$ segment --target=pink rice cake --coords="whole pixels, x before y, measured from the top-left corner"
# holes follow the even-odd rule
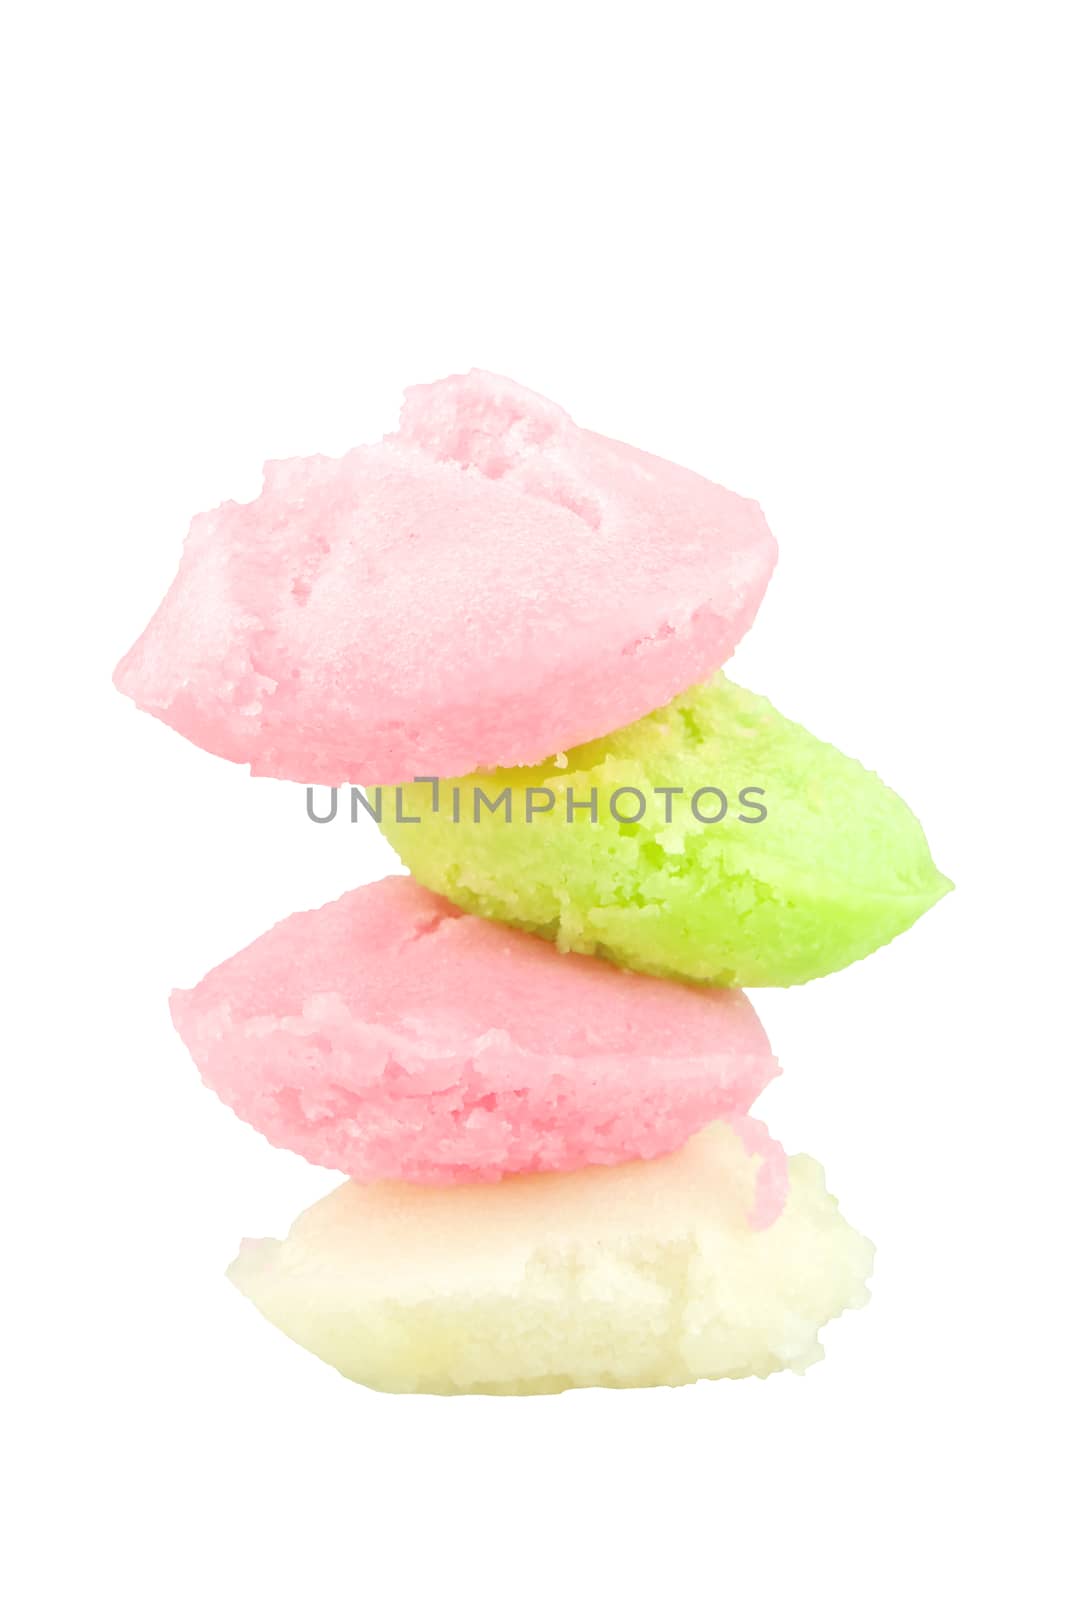
[[[763,1029],[743,992],[693,987],[627,972],[591,955],[562,955],[537,937],[468,915],[405,877],[389,877],[314,910],[289,917],[171,1001],[173,1019],[209,1087],[271,1142],[364,1182],[393,1178],[433,1185],[496,1180],[507,1174],[554,1171],[654,1157],[672,1151],[713,1119],[735,1119],[734,1124],[766,1168],[755,1220],[766,1223],[781,1205],[772,1153],[743,1115],[778,1070]]]
[[[502,377],[476,372],[408,390],[397,434],[337,458],[322,456],[267,463],[260,497],[245,505],[231,501],[193,519],[177,576],[150,624],[116,670],[115,684],[138,704],[208,751],[251,767],[253,773],[308,783],[393,782],[532,763],[631,723],[721,667],[753,620],[776,558],[776,544],[757,505],[677,465],[578,427],[560,407]]]

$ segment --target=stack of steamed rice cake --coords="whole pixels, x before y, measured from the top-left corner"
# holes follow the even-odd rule
[[[287,919],[171,1002],[174,1019],[207,1084],[271,1141],[350,1178],[298,1218],[286,1240],[245,1241],[229,1275],[271,1322],[349,1377],[392,1392],[539,1393],[586,1385],[632,1386],[803,1370],[820,1355],[820,1327],[865,1299],[873,1247],[847,1224],[809,1156],[787,1157],[748,1111],[778,1067],[743,986],[798,984],[861,958],[908,927],[946,891],[914,815],[876,777],[718,673],[757,612],[777,551],[757,506],[675,465],[577,427],[560,408],[504,379],[475,373],[409,390],[397,434],[346,455],[268,464],[261,496],[196,518],[172,589],[115,675],[119,688],[200,746],[261,773],[309,784],[387,786],[381,823],[412,875],[385,879]]]

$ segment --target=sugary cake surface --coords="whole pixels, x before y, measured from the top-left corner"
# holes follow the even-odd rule
[[[629,1387],[804,1370],[821,1356],[818,1330],[846,1308],[864,1305],[873,1247],[844,1221],[816,1163],[803,1155],[789,1161],[791,1188],[785,1210],[773,1226],[758,1232],[749,1224],[754,1166],[734,1132],[718,1123],[669,1156],[612,1167],[505,1179],[501,1184],[432,1189],[400,1184],[343,1185],[298,1218],[286,1241],[246,1241],[229,1271],[232,1280],[280,1330],[355,1381],[392,1392],[535,1394],[591,1385]]]
[[[745,1112],[777,1069],[766,1036],[747,998],[738,992],[716,992],[627,973],[593,957],[562,956],[539,939],[468,915],[404,877],[392,877],[351,892],[329,905],[288,918],[171,1001],[174,1020],[209,1087],[272,1142],[365,1181],[388,1177],[435,1184],[497,1179],[509,1172],[566,1170],[588,1163],[615,1163],[672,1150],[714,1118]]]
[[[952,886],[934,866],[921,826],[904,802],[874,774],[780,715],[768,701],[717,676],[636,723],[540,766],[473,775],[453,783],[405,787],[401,814],[419,821],[398,823],[394,804],[382,804],[382,826],[416,879],[466,909],[542,935],[566,951],[596,952],[634,970],[720,985],[789,985],[824,975],[861,958],[909,927]]]
[[[503,378],[477,372],[409,390],[397,434],[336,459],[320,456],[267,464],[262,494],[248,505],[229,502],[193,520],[177,576],[152,621],[115,672],[117,687],[198,745],[263,774],[310,783],[385,782],[535,761],[627,723],[708,674],[726,660],[753,619],[776,557],[776,545],[757,506],[685,469],[578,427],[559,407]]]

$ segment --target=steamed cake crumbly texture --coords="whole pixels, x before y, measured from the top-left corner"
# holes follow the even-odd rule
[[[208,751],[250,766],[253,773],[310,783],[389,782],[538,760],[637,718],[723,664],[755,615],[776,557],[776,545],[756,504],[673,464],[579,427],[557,405],[503,378],[476,372],[408,390],[397,434],[337,458],[321,456],[267,463],[260,497],[248,504],[229,502],[193,520],[177,576],[150,624],[116,670],[115,684],[138,704]]]
[[[733,684],[720,674],[634,724],[537,767],[475,774],[439,787],[436,812],[429,784],[403,789],[403,814],[420,820],[399,823],[394,805],[382,804],[382,827],[416,879],[466,909],[536,933],[567,951],[594,952],[638,971],[720,985],[790,985],[824,975],[863,957],[909,927],[952,886],[933,864],[921,826],[903,801],[874,774],[780,715],[767,700]],[[612,793],[628,785],[647,803],[642,821],[618,823],[608,808]],[[697,821],[690,800],[707,785],[724,793],[729,808],[721,822]],[[526,819],[524,791],[530,787],[550,790],[553,806]],[[697,803],[702,816],[716,816],[722,802],[707,794]],[[657,788],[676,787],[670,823]],[[618,811],[635,816],[639,797],[619,796]],[[512,820],[507,822],[503,792],[512,789]],[[592,791],[597,790],[597,821],[586,808]],[[479,803],[475,822],[475,789],[498,809]],[[744,788],[764,792],[737,803]]]
[[[708,991],[629,974],[591,957],[566,960],[536,938],[466,915],[406,877],[393,877],[350,892],[328,906],[288,918],[171,1002],[174,1020],[205,1080],[225,1102],[275,1144],[364,1181],[390,1177],[435,1184],[498,1179],[505,1173],[560,1170],[658,1155],[673,1149],[715,1117],[745,1112],[778,1069],[755,1012],[743,994]]]
[[[752,1166],[733,1130],[716,1123],[672,1155],[618,1167],[507,1179],[499,1185],[430,1189],[392,1183],[364,1187],[348,1182],[300,1216],[285,1241],[245,1241],[229,1277],[271,1323],[350,1379],[389,1392],[536,1394],[588,1386],[633,1387],[804,1370],[822,1356],[818,1330],[844,1310],[864,1305],[874,1249],[844,1221],[816,1163],[804,1155],[790,1160],[791,1189],[785,1210],[771,1228],[755,1232],[746,1219],[751,1203]]]

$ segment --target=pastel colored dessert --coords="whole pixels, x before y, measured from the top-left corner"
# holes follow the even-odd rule
[[[594,952],[638,971],[720,985],[790,985],[824,975],[863,957],[910,926],[952,886],[933,864],[921,826],[903,801],[867,769],[780,715],[768,701],[718,676],[634,724],[537,767],[474,774],[456,782],[404,787],[399,808],[381,796],[381,826],[416,879],[464,908],[538,934],[567,951]],[[596,821],[588,807],[596,791]]]
[[[246,1240],[228,1275],[271,1323],[350,1379],[380,1390],[406,1393],[528,1395],[589,1386],[632,1387],[803,1371],[823,1355],[817,1333],[831,1318],[865,1303],[874,1249],[842,1219],[817,1163],[803,1155],[789,1160],[791,1187],[784,1212],[770,1228],[756,1232],[749,1221],[754,1166],[734,1132],[720,1123],[698,1135],[675,1154],[616,1167],[510,1178],[498,1185],[430,1189],[400,1184],[344,1185],[300,1215],[286,1240]]]
[[[364,1181],[393,1177],[427,1185],[495,1179],[507,1173],[561,1170],[660,1155],[715,1118],[744,1113],[778,1069],[753,1007],[741,993],[713,992],[634,975],[591,957],[564,959],[536,938],[463,914],[407,877],[392,877],[351,892],[317,910],[291,916],[171,1001],[174,1021],[209,1087],[272,1142]]]
[[[408,390],[397,434],[337,458],[318,456],[266,464],[262,494],[249,504],[229,502],[193,520],[177,577],[148,627],[115,671],[123,693],[198,745],[261,774],[309,783],[388,782],[538,760],[637,718],[722,665],[754,617],[777,555],[775,543],[757,506],[683,468],[578,427],[557,405],[503,378],[475,372]]]

